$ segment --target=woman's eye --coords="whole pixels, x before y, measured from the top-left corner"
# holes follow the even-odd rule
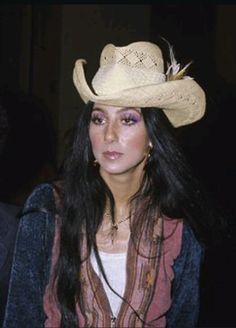
[[[104,124],[105,120],[105,118],[99,116],[95,116],[95,114],[91,119],[92,122],[97,125],[101,125]]]
[[[138,118],[131,116],[126,116],[128,117],[124,117],[121,119],[122,123],[129,126],[137,123],[139,120]]]

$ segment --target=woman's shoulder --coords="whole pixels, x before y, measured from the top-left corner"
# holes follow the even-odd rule
[[[200,251],[203,247],[201,243],[199,241],[192,227],[182,219],[174,219],[166,218],[164,221],[164,239],[169,239],[170,236],[172,246],[173,244],[173,239],[175,239],[175,241],[180,243],[181,247],[181,249],[191,247],[193,247]]]
[[[55,213],[56,215],[55,196],[56,192],[54,183],[43,183],[36,186],[26,200],[20,215],[20,229],[26,236],[31,234],[35,236],[42,234],[53,234],[55,226]]]
[[[200,241],[199,241],[194,233],[194,231],[190,225],[184,222],[183,227],[181,242],[181,247],[180,252],[176,260],[176,268],[182,268],[181,271],[185,266],[186,268],[186,263],[188,263],[187,267],[199,267],[200,263],[201,263],[204,256],[204,247]]]
[[[194,232],[194,231],[188,223],[184,223],[183,226],[182,243],[184,247],[184,244],[186,248],[192,248],[193,251],[194,249],[196,253],[200,253],[204,250],[204,246],[203,245],[198,239]]]
[[[43,183],[36,186],[26,200],[26,201],[23,208],[23,214],[33,211],[38,211],[36,210],[47,212],[53,211],[55,208],[55,201],[59,194],[58,190],[59,186],[58,182],[54,182],[50,183]]]
[[[204,254],[204,247],[199,241],[194,232],[191,226],[183,220],[179,219],[167,219],[164,223],[164,240],[165,250],[167,254],[173,258],[178,265],[184,265],[185,261],[190,261],[197,262],[201,259]]]

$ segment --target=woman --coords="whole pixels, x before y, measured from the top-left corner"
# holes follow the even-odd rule
[[[198,84],[191,78],[184,76],[186,68],[180,70],[170,47],[171,63],[165,75],[161,50],[157,45],[147,42],[136,42],[124,47],[106,46],[101,53],[100,67],[92,82],[94,93],[90,89],[85,80],[83,69],[84,60],[77,60],[74,71],[74,83],[80,95],[87,105],[80,116],[71,153],[66,163],[63,181],[54,185],[44,184],[36,188],[26,202],[18,234],[5,322],[5,327],[138,327],[195,327],[198,315],[199,275],[202,252],[201,234],[205,218],[198,188],[173,136],[173,127],[189,124],[201,118],[205,110],[205,94]]]

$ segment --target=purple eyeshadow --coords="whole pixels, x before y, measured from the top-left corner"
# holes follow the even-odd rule
[[[129,119],[135,122],[136,122],[136,123],[141,121],[141,116],[130,113],[126,113],[128,114],[124,114],[122,118],[123,119]]]
[[[95,113],[97,114],[92,114],[91,118],[92,120],[97,119],[103,119],[104,117],[105,116],[101,113]]]

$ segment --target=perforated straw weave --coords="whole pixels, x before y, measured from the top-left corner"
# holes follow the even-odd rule
[[[205,94],[201,87],[192,79],[183,77],[179,80],[167,81],[164,71],[164,66],[162,53],[159,47],[151,42],[142,42],[136,42],[124,47],[115,47],[112,43],[105,46],[101,54],[100,61],[100,66],[92,81],[92,87],[94,91],[91,90],[86,81],[83,68],[83,64],[87,62],[82,59],[76,60],[73,76],[74,83],[82,99],[87,103],[89,100],[98,103],[126,107],[161,107],[171,122],[175,127],[192,123],[198,120],[204,115],[206,102],[205,99]]]

